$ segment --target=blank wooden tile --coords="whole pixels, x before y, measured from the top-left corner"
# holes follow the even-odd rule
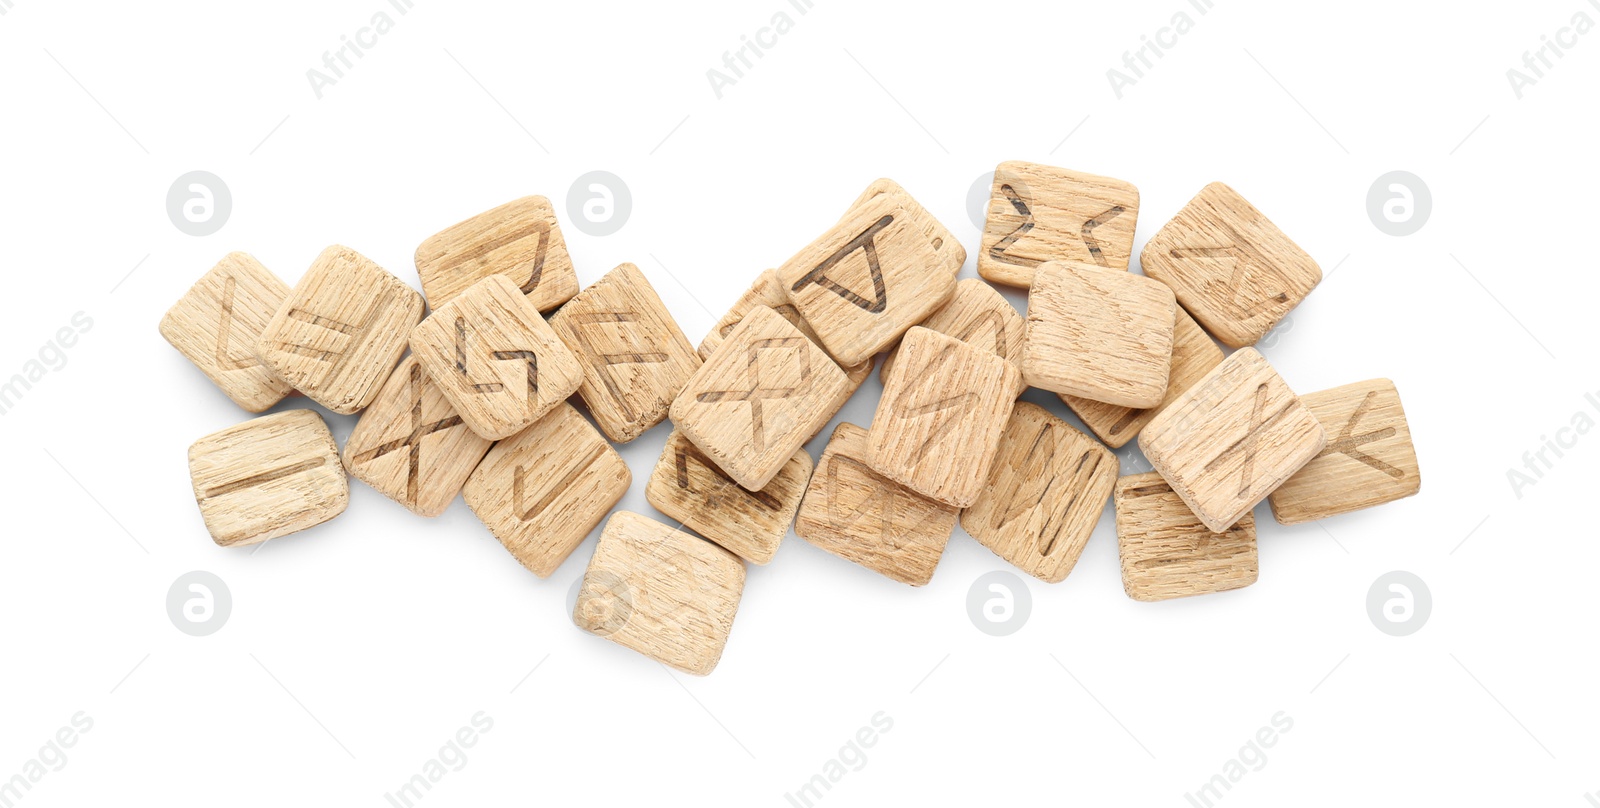
[[[876,411],[868,443],[868,462],[875,471],[925,496],[960,509],[973,504],[988,477],[990,466],[1013,407],[1021,375],[1011,363],[946,335],[919,326],[906,335]]]
[[[1069,395],[1059,396],[1100,439],[1113,448],[1120,448],[1132,440],[1157,413],[1223,361],[1224,354],[1207,333],[1179,306],[1176,311],[1170,374],[1166,392],[1161,403],[1152,408],[1139,409],[1120,406]]]
[[[841,423],[836,427],[809,484],[795,523],[796,534],[815,546],[902,583],[918,586],[928,583],[955,527],[960,510],[927,498],[878,474],[866,463],[867,431],[851,423]]]
[[[346,469],[353,476],[421,516],[434,517],[444,513],[493,443],[470,430],[414,357],[407,356],[390,377],[371,406],[363,412],[341,455]]]
[[[1021,314],[995,289],[980,279],[965,279],[958,282],[953,298],[918,325],[955,338],[982,350],[987,350],[1021,368],[1022,347],[1026,324]],[[898,351],[897,347],[886,355],[880,373],[881,379],[887,379]]]
[[[493,274],[438,309],[411,332],[411,350],[470,429],[491,440],[509,437],[531,424],[577,391],[584,377],[579,362],[531,303],[508,278]]]
[[[749,492],[720,469],[679,430],[672,432],[646,487],[646,500],[664,514],[754,564],[763,565],[770,562],[788,531],[806,489],[812,469],[811,457],[802,449],[795,451],[776,476],[759,490]]]
[[[1021,161],[1001,162],[995,173],[977,265],[980,275],[993,282],[1028,288],[1036,268],[1049,261],[1070,261],[1126,271],[1131,257],[1139,204],[1138,189],[1125,181]]]
[[[1038,406],[1025,402],[1017,403],[1003,436],[986,486],[974,504],[962,512],[961,523],[968,533],[1008,562],[1049,583],[1060,582],[1073,570],[1103,511],[1118,476],[1119,462],[1104,446]]]
[[[773,310],[756,306],[745,316],[716,353],[696,372],[671,406],[671,421],[718,466],[742,486],[753,491],[763,489],[805,442],[829,421],[850,385],[844,373],[825,353]]]
[[[809,339],[825,350],[820,339],[790,301],[774,270],[765,270],[717,323],[699,344],[698,355],[703,360],[707,360],[751,309],[758,306],[765,306],[774,310]],[[853,394],[871,373],[873,362],[870,358],[860,363],[844,369],[850,384],[849,393]]]
[[[1420,490],[1420,471],[1405,414],[1395,385],[1389,379],[1374,379],[1301,396],[1301,401],[1317,418],[1327,432],[1328,443],[1319,455],[1274,491],[1268,498],[1276,520],[1284,524],[1295,524],[1364,509],[1414,495]]]
[[[1039,266],[1030,292],[1022,366],[1027,385],[1124,407],[1147,408],[1161,403],[1168,385],[1177,305],[1171,290],[1154,280],[1123,271],[1055,261]]]
[[[251,412],[262,412],[282,400],[293,389],[253,355],[256,342],[269,321],[290,294],[291,288],[247,253],[237,252],[228,255],[197,281],[160,321],[160,334],[194,364],[238,405]]]
[[[1220,532],[1231,526],[1323,449],[1327,437],[1321,424],[1258,351],[1248,348],[1235,352],[1151,420],[1140,435],[1139,444],[1147,458],[1210,530]]]
[[[937,255],[941,265],[946,267],[953,275],[958,273],[968,257],[965,248],[951,232],[894,180],[887,178],[880,178],[869,185],[851,206],[851,211],[881,196],[894,196],[900,201]]]
[[[1254,516],[1248,512],[1225,532],[1215,533],[1209,530],[1157,472],[1122,477],[1117,483],[1115,497],[1116,521],[1124,589],[1131,598],[1142,601],[1157,601],[1242,588],[1256,582],[1259,573]]]
[[[209,533],[218,545],[226,547],[256,544],[324,523],[343,512],[348,502],[348,482],[334,441],[320,415],[313,411],[300,409],[259,417],[206,436],[191,445],[188,455],[194,495]]]
[[[463,493],[468,506],[516,559],[542,579],[551,575],[625,494],[633,478],[624,460],[572,405],[562,404],[519,434],[495,444],[464,485]]]
[[[438,309],[485,277],[496,274],[507,276],[541,313],[557,308],[579,292],[578,280],[552,206],[544,196],[528,196],[500,206],[459,223],[425,240],[416,250],[415,261],[429,307]]]
[[[579,627],[687,673],[706,676],[718,665],[742,595],[746,568],[736,555],[684,531],[631,512],[621,511],[609,519],[583,579],[573,617]]]
[[[1140,255],[1144,273],[1171,286],[1180,302],[1216,339],[1233,348],[1254,345],[1308,295],[1323,277],[1315,261],[1244,198],[1228,186],[1219,182],[1208,185],[1147,243]]]
[[[348,247],[333,246],[322,252],[263,331],[256,345],[256,354],[273,372],[310,398],[338,414],[354,414],[370,404],[404,352],[409,332],[422,318],[423,300],[418,293],[371,261]]]
[[[643,273],[633,264],[625,262],[579,294],[549,319],[550,325],[579,359],[585,376],[578,392],[610,440],[625,444],[665,419],[672,402],[702,362]]]

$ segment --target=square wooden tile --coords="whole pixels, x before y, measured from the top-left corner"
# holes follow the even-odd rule
[[[1140,255],[1144,273],[1169,285],[1185,309],[1220,341],[1233,348],[1252,346],[1307,296],[1323,277],[1316,262],[1251,204],[1229,186],[1219,182],[1208,185],[1146,244]]]
[[[1389,379],[1374,379],[1301,396],[1301,402],[1314,414],[1327,432],[1328,442],[1320,454],[1268,496],[1275,518],[1282,524],[1294,524],[1356,511],[1414,495],[1420,491],[1420,471],[1406,418],[1396,386]]]
[[[192,362],[238,405],[255,414],[272,407],[292,391],[292,387],[267,368],[254,354],[255,342],[291,292],[290,287],[247,253],[230,253],[198,280],[164,316],[159,327],[162,336]]]
[[[314,411],[302,409],[262,416],[208,435],[190,446],[188,456],[194,494],[206,526],[217,545],[226,547],[256,544],[324,523],[343,512],[348,504],[348,482],[334,441],[322,418]]]
[[[928,583],[955,527],[960,510],[927,498],[876,473],[866,462],[867,430],[848,422],[837,425],[810,481],[795,522],[796,534],[815,546],[907,585],[920,586]]]
[[[370,260],[347,247],[335,246],[327,248],[315,261],[262,332],[256,344],[256,354],[274,373],[310,398],[338,414],[354,414],[370,404],[404,352],[410,331],[422,318],[423,300],[417,292]]]
[[[1185,310],[1177,307],[1169,378],[1166,392],[1161,403],[1155,407],[1141,409],[1125,407],[1068,395],[1059,396],[1100,439],[1113,448],[1120,448],[1132,440],[1159,411],[1192,386],[1223,361],[1225,354]]]
[[[1119,466],[1116,456],[1096,441],[1035,404],[1018,402],[1005,429],[986,487],[973,505],[961,513],[961,525],[978,541],[1015,566],[1049,583],[1058,583],[1072,571],[1103,512],[1117,478]]]
[[[980,279],[959,280],[953,298],[918,325],[955,338],[982,350],[989,350],[1021,369],[1022,347],[1026,324],[1021,314],[995,289]],[[898,346],[886,355],[880,371],[880,378],[886,380],[898,352]],[[1018,395],[1024,390],[1019,386]]]
[[[743,294],[705,337],[699,345],[698,354],[702,360],[709,360],[714,352],[752,308],[763,306],[773,309],[809,339],[826,351],[820,339],[790,301],[774,269],[761,273],[749,289]],[[871,373],[874,360],[870,359],[844,369],[850,384],[849,394],[853,394]]]
[[[1173,292],[1160,282],[1126,272],[1078,264],[1052,262],[1039,266],[1030,292],[1022,366],[1027,385],[1124,407],[1141,408],[1154,407],[1162,401],[1168,385],[1177,307]]]
[[[469,428],[493,441],[516,434],[572,395],[584,379],[580,363],[530,301],[504,275],[492,275],[436,310],[410,333],[412,351]]]
[[[406,357],[390,377],[371,406],[363,412],[342,453],[344,467],[353,476],[421,516],[436,517],[446,510],[493,443],[469,429],[414,356]]]
[[[721,658],[742,594],[746,569],[737,556],[705,540],[638,514],[622,511],[609,519],[583,579],[573,617],[578,627],[693,675],[709,675]]]
[[[746,490],[719,468],[679,430],[674,430],[667,440],[664,451],[646,486],[646,498],[656,509],[755,565],[769,564],[787,534],[806,488],[812,469],[811,457],[802,449],[795,451],[775,477],[758,491]]]
[[[718,351],[696,372],[674,402],[670,412],[673,423],[719,467],[742,486],[753,491],[763,489],[804,443],[830,420],[850,385],[843,372],[825,353],[773,310],[757,306],[745,316]]]
[[[494,274],[507,276],[541,313],[557,308],[579,292],[578,280],[551,203],[543,196],[528,196],[500,206],[467,219],[425,240],[416,250],[415,262],[429,306],[436,310],[483,279]]]
[[[468,506],[515,558],[541,579],[551,575],[625,494],[631,482],[631,472],[620,456],[574,407],[564,403],[514,437],[496,443],[465,483],[463,493]]]
[[[1327,435],[1315,415],[1306,407],[1259,352],[1247,347],[1235,352],[1151,420],[1138,439],[1146,457],[1211,531],[1223,532],[1324,449]]]
[[[1242,588],[1257,581],[1258,561],[1254,516],[1248,512],[1224,532],[1211,532],[1157,472],[1122,477],[1117,483],[1114,499],[1123,582],[1126,593],[1135,600],[1151,602]]]
[[[925,496],[959,509],[972,505],[988,478],[991,462],[1013,408],[1021,373],[1009,362],[946,335],[919,326],[906,335],[876,411],[868,442],[867,461],[875,471]]]
[[[897,182],[888,178],[880,178],[869,185],[851,206],[851,211],[881,196],[894,196],[904,206],[935,252],[941,265],[947,267],[953,275],[958,274],[967,259],[966,250],[957,238],[923,206],[919,203]]]
[[[1125,181],[1021,161],[1007,161],[996,168],[977,265],[979,274],[993,282],[1028,288],[1037,267],[1051,261],[1077,262],[1126,271],[1131,258],[1140,196],[1134,185]]]
[[[550,318],[549,324],[579,359],[584,375],[578,391],[601,428],[612,441],[627,443],[666,418],[671,403],[702,362],[643,273],[634,265],[625,262],[573,298]]]

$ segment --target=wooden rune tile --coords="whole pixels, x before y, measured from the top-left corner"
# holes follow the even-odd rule
[[[1026,325],[1024,318],[998,291],[980,279],[966,279],[958,281],[955,293],[949,301],[918,325],[948,335],[982,350],[989,350],[1021,369],[1022,349]],[[880,378],[886,380],[898,352],[898,346],[886,355],[880,371]]]
[[[790,301],[774,270],[765,270],[702,340],[697,351],[701,360],[709,360],[714,352],[752,308],[763,306],[773,309],[809,339],[825,350],[820,339]],[[871,373],[873,363],[871,358],[844,370],[850,382],[849,393],[853,394]]]
[[[665,449],[646,486],[646,499],[658,510],[750,562],[759,565],[769,564],[788,532],[810,477],[813,462],[803,449],[797,450],[765,487],[755,491],[746,490],[713,463],[678,429],[668,437]]]
[[[428,304],[436,310],[484,278],[496,274],[507,276],[541,313],[556,309],[579,292],[578,280],[551,203],[543,196],[528,196],[479,214],[426,239],[416,250],[415,261]]]
[[[324,523],[343,512],[348,504],[348,480],[339,460],[338,449],[321,416],[314,411],[301,409],[258,417],[201,438],[190,447],[188,455],[194,495],[209,533],[218,545],[226,547],[256,544]]]
[[[1257,581],[1258,559],[1254,516],[1248,512],[1224,532],[1212,533],[1157,472],[1122,477],[1117,483],[1114,498],[1123,582],[1126,593],[1135,600],[1154,601],[1239,589]]]
[[[1154,416],[1224,360],[1224,354],[1207,333],[1179,306],[1176,311],[1170,372],[1166,394],[1156,407],[1144,409],[1129,408],[1069,395],[1059,396],[1099,438],[1112,448],[1120,448],[1133,439]]]
[[[163,337],[193,363],[233,401],[251,413],[262,412],[282,400],[293,389],[253,355],[256,341],[291,292],[290,287],[247,253],[237,252],[227,255],[188,290],[161,320],[159,330]]]
[[[952,274],[958,274],[966,260],[967,252],[958,239],[924,207],[893,179],[880,178],[869,185],[850,207],[852,211],[880,196],[894,196],[909,213],[917,226],[923,233],[938,256],[941,264],[949,269]]]
[[[1022,364],[1023,375],[1030,386],[1121,406],[1139,408],[1153,407],[1163,400],[1168,385],[1177,306],[1172,291],[1159,282],[1139,275],[1080,264],[1052,262],[1039,266],[1030,292]]]
[[[1021,161],[1001,162],[995,173],[977,265],[979,274],[989,281],[1028,288],[1037,267],[1051,261],[1070,261],[1126,271],[1131,258],[1140,196],[1135,186],[1125,181]]]
[[[1276,519],[1282,524],[1294,524],[1351,512],[1412,496],[1420,491],[1420,471],[1406,418],[1396,386],[1389,379],[1374,379],[1301,396],[1301,401],[1316,416],[1328,434],[1328,443],[1320,454],[1267,497]]]

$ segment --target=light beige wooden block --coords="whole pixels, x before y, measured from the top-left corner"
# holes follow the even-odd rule
[[[866,463],[867,431],[849,422],[837,425],[810,481],[795,522],[796,534],[815,546],[902,583],[918,586],[928,583],[955,527],[960,510],[927,498],[878,474]]]
[[[673,403],[670,412],[673,423],[731,478],[750,491],[763,489],[810,437],[826,425],[850,387],[844,372],[822,350],[770,308],[753,307],[713,356],[696,372]]]
[[[1235,352],[1152,419],[1139,436],[1139,444],[1148,460],[1211,531],[1223,532],[1324,449],[1326,436],[1321,424],[1258,351],[1248,348]]]
[[[1051,262],[1037,268],[1029,300],[1022,368],[1028,386],[1131,408],[1154,407],[1163,400],[1168,385],[1177,307],[1173,292],[1160,282],[1126,272],[1079,264]]]
[[[310,398],[338,414],[354,414],[370,404],[404,352],[409,331],[422,319],[423,300],[418,293],[371,261],[348,247],[334,246],[325,250],[314,262],[263,331],[255,346],[256,354],[273,372]]]
[[[1254,345],[1309,294],[1323,276],[1317,263],[1259,211],[1229,186],[1219,182],[1208,185],[1146,244],[1140,255],[1144,273],[1171,286],[1180,302],[1216,339],[1233,348]]]
[[[334,441],[320,415],[313,411],[300,409],[259,417],[206,436],[190,446],[188,456],[194,495],[209,533],[218,545],[226,547],[256,544],[324,523],[343,512],[348,502],[348,482]]]
[[[1026,322],[1020,313],[995,289],[980,279],[965,279],[958,282],[953,298],[918,325],[955,338],[982,350],[990,351],[1020,368]],[[886,355],[880,371],[880,378],[886,380],[898,352],[898,346]],[[1024,390],[1019,387],[1018,395]]]
[[[742,594],[746,569],[737,556],[692,534],[624,510],[608,520],[582,582],[573,618],[580,628],[695,676],[710,674],[721,658]]]
[[[497,274],[507,276],[541,313],[557,308],[579,292],[578,280],[551,203],[543,196],[528,196],[500,206],[459,223],[425,240],[416,250],[415,261],[429,307],[438,309],[485,277]]]
[[[371,406],[363,412],[341,455],[345,468],[353,476],[421,516],[434,517],[444,513],[493,443],[472,431],[413,356],[407,356],[390,377]]]
[[[768,307],[780,314],[804,335],[826,351],[820,339],[790,301],[774,269],[761,273],[749,289],[743,294],[705,337],[699,345],[697,353],[702,360],[709,360],[712,354],[716,350],[750,310],[758,306]],[[853,394],[871,373],[873,362],[870,358],[860,363],[844,369],[851,384],[849,394]]]
[[[580,293],[551,317],[549,324],[579,359],[584,373],[579,393],[602,429],[614,442],[627,443],[666,418],[671,403],[702,362],[643,273],[634,264],[624,263]]]
[[[1211,532],[1157,472],[1122,477],[1117,483],[1114,500],[1123,582],[1126,593],[1135,600],[1151,602],[1242,588],[1257,581],[1258,561],[1254,516],[1248,513],[1222,533]]]
[[[884,387],[868,440],[867,461],[875,471],[925,496],[959,509],[972,505],[987,480],[991,463],[1021,384],[1019,371],[1009,362],[946,335],[921,327],[912,329],[901,343],[898,360]]]
[[[1152,408],[1139,409],[1120,406],[1069,395],[1059,396],[1100,439],[1113,448],[1120,448],[1132,440],[1157,413],[1223,361],[1225,354],[1185,310],[1177,307],[1169,378],[1166,392],[1161,403]]]
[[[1115,456],[1101,444],[1035,404],[1021,402],[1016,405],[1001,440],[986,487],[973,505],[961,513],[961,525],[978,541],[1015,566],[1049,583],[1058,583],[1072,571],[1106,506],[1120,467]]]
[[[812,458],[802,449],[795,451],[776,476],[758,491],[746,490],[713,463],[678,429],[668,437],[664,451],[646,486],[646,499],[658,510],[755,565],[769,564],[788,531],[811,476]]]
[[[284,398],[293,389],[253,355],[256,341],[291,291],[290,287],[247,253],[230,253],[198,280],[165,315],[158,326],[163,337],[193,363],[238,405],[253,413],[266,410]]]
[[[1127,270],[1132,251],[1139,204],[1138,189],[1125,181],[1021,161],[1007,161],[996,168],[977,265],[980,275],[993,282],[1028,288],[1037,267],[1051,261],[1079,262],[1118,270]]]
[[[938,308],[954,293],[955,278],[945,258],[932,245],[912,208],[915,202],[903,193],[882,193],[853,208],[830,230],[784,264],[777,273],[791,301],[814,330],[829,353],[845,366],[854,366],[872,357]]]
[[[1374,379],[1301,396],[1301,402],[1315,415],[1328,434],[1328,443],[1319,455],[1268,496],[1275,518],[1282,524],[1294,524],[1356,511],[1414,495],[1420,491],[1420,471],[1406,418],[1396,386],[1389,379]]]
[[[867,203],[880,196],[895,196],[906,209],[940,259],[941,264],[949,269],[952,274],[958,274],[966,260],[967,254],[960,240],[909,194],[905,189],[892,179],[880,178],[869,185],[851,206],[852,210]]]
[[[625,494],[631,482],[631,472],[620,456],[574,407],[564,403],[514,437],[496,443],[465,483],[463,494],[469,507],[515,558],[541,579],[550,576]]]
[[[492,275],[437,309],[410,333],[412,352],[471,430],[492,440],[509,437],[531,424],[572,395],[584,379],[579,362],[529,300],[504,275]]]

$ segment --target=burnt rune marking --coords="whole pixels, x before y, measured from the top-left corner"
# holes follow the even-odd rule
[[[790,291],[795,294],[811,283],[828,290],[863,310],[873,314],[883,313],[887,305],[887,292],[874,237],[894,222],[894,215],[884,215],[855,238],[846,244],[793,284]],[[858,250],[863,251],[873,286],[873,297],[870,301],[827,276],[827,272]]]
[[[410,409],[410,433],[404,437],[383,444],[355,456],[356,462],[364,464],[401,449],[407,449],[407,479],[405,501],[408,505],[414,505],[417,499],[420,477],[421,444],[424,438],[434,433],[450,429],[463,423],[458,414],[425,425],[422,400],[423,372],[420,365],[412,365],[408,381],[412,405]]]

